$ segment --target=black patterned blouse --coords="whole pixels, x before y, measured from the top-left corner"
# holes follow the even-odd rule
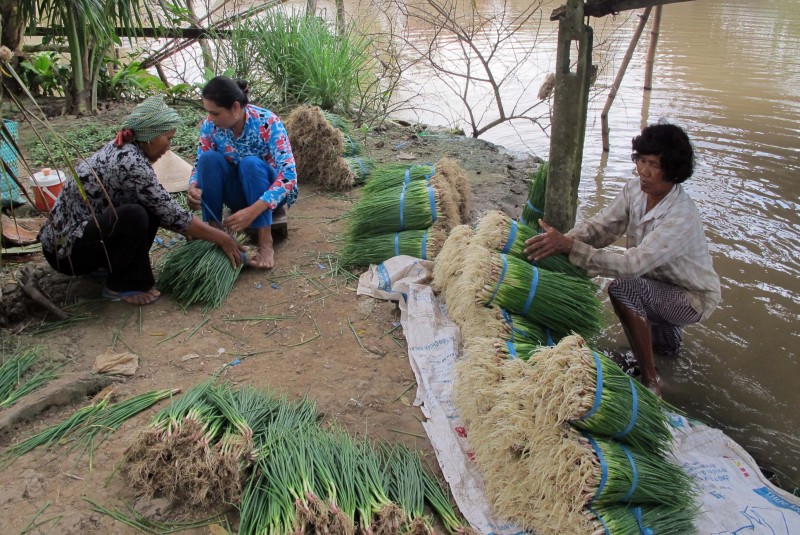
[[[52,219],[46,222],[38,235],[44,250],[55,252],[58,258],[64,258],[70,254],[74,242],[83,235],[84,229],[92,217],[92,210],[98,215],[109,207],[109,198],[114,207],[126,204],[139,204],[157,217],[160,226],[181,233],[186,233],[193,215],[179,206],[159,182],[151,164],[141,149],[135,143],[128,143],[118,148],[110,142],[77,166],[76,171],[85,190],[88,202],[84,201],[73,177],[67,179],[52,211]]]

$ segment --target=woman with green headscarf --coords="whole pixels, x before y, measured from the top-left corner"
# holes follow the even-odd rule
[[[151,164],[166,153],[179,123],[179,115],[164,103],[163,97],[150,97],[137,106],[125,120],[116,138],[75,167],[79,181],[68,179],[39,235],[45,257],[54,269],[68,275],[81,275],[104,269],[108,271],[108,278],[102,292],[105,298],[140,305],[150,304],[159,298],[150,262],[149,251],[159,227],[164,227],[195,239],[203,239],[218,245],[230,259],[232,267],[237,267],[242,261],[239,243],[225,232],[210,226],[176,203],[159,182]]]

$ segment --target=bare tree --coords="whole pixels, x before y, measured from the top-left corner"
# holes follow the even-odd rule
[[[420,4],[411,5],[398,2],[398,8],[408,19],[410,25],[423,25],[431,29],[426,39],[420,40],[418,34],[404,36],[405,44],[425,60],[432,75],[453,95],[457,97],[471,136],[476,137],[501,124],[525,121],[545,130],[549,123],[549,102],[536,98],[535,73],[530,72],[537,64],[533,59],[543,18],[542,1],[536,0],[519,12],[515,12],[507,0],[497,4],[488,11],[481,12],[473,4],[463,5],[454,0],[428,0]],[[505,89],[515,86],[512,96]],[[525,40],[520,39],[523,32],[527,35]]]

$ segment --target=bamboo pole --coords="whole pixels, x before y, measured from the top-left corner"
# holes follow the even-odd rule
[[[653,20],[650,35],[650,40],[647,53],[646,64],[644,87],[644,90],[648,91],[652,89],[652,77],[658,40],[659,36],[662,10],[663,5],[657,5],[653,14]]]
[[[608,114],[611,106],[614,100],[634,51],[648,20],[652,8],[647,6],[642,15],[640,21],[631,39],[631,41],[609,92],[605,106],[601,114],[602,141],[603,151],[607,152],[610,150],[608,121]]]

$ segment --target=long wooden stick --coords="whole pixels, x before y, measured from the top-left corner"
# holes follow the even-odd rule
[[[648,91],[652,89],[652,77],[658,40],[659,36],[662,10],[662,5],[657,5],[653,15],[653,21],[650,34],[650,40],[647,53],[645,77],[644,86],[644,90]]]
[[[610,151],[608,120],[608,114],[611,106],[614,100],[634,51],[648,20],[652,8],[649,7],[644,10],[639,23],[631,39],[631,41],[619,69],[615,79],[610,89],[605,106],[601,114],[602,142],[604,152]]]

